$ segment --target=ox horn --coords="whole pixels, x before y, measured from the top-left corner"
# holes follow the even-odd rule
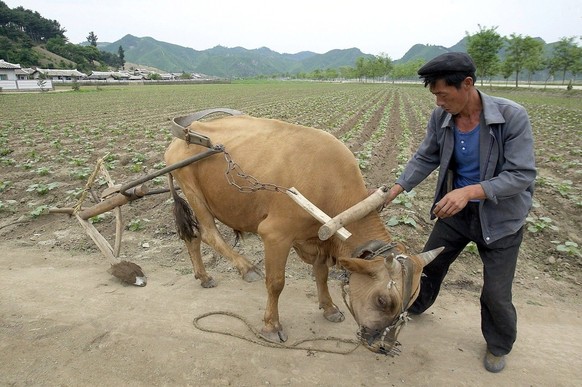
[[[418,254],[418,258],[419,257],[423,260],[424,264],[423,266],[427,265],[435,259],[444,249],[444,247],[440,247],[429,251]]]
[[[401,270],[401,263],[400,263],[397,258],[396,260],[394,254],[389,254],[391,255],[386,256],[384,260],[385,265],[390,275],[390,277],[394,277],[395,273],[399,273]]]

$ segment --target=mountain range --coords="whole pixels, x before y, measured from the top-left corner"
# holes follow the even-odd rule
[[[157,40],[150,37],[138,37],[128,34],[116,42],[110,43],[98,43],[99,49],[113,53],[117,53],[121,45],[124,50],[125,61],[155,68],[169,72],[180,72],[199,73],[219,77],[250,77],[262,75],[282,75],[344,67],[354,67],[358,57],[374,58],[374,55],[364,53],[357,48],[343,49],[337,49],[321,54],[308,51],[304,51],[293,54],[282,54],[265,47],[254,49],[248,49],[241,47],[231,48],[220,46],[201,51]],[[401,59],[393,60],[393,63],[405,63],[412,60],[423,59],[427,61],[442,53],[452,51],[461,51],[466,52],[467,36],[451,47],[435,45],[414,44]]]
[[[220,46],[200,51],[190,48],[156,40],[150,37],[138,37],[128,34],[116,42],[110,43],[98,43],[98,49],[117,54],[120,45],[123,49],[126,62],[154,67],[169,72],[181,72],[200,73],[220,77],[250,77],[259,75],[288,74],[313,71],[317,69],[336,68],[344,66],[354,66],[357,57],[375,57],[371,55],[362,53],[358,48],[332,50],[324,54],[305,51],[293,54],[281,54],[266,47],[255,49],[246,49],[242,47],[229,48]]]

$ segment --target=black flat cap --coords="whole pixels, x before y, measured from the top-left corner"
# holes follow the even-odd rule
[[[439,74],[446,74],[459,72],[460,73],[475,73],[476,67],[472,59],[468,54],[460,52],[450,52],[448,53],[442,54],[429,61],[418,70],[418,74],[422,77]]]

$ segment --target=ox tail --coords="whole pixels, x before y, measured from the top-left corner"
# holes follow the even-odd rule
[[[188,242],[199,236],[198,223],[192,210],[188,203],[177,193],[175,188],[172,174],[168,173],[168,181],[169,187],[174,203],[173,211],[177,233],[180,238],[185,241]]]
[[[233,228],[233,232],[235,237],[233,244],[233,248],[237,246],[239,241],[245,238],[242,232],[238,230],[234,229]]]

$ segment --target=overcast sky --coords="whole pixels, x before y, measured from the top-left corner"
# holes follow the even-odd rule
[[[377,55],[386,54],[394,60],[401,58],[411,46],[417,43],[451,47],[468,34],[478,33],[480,25],[487,28],[496,27],[499,35],[508,36],[512,33],[541,38],[550,43],[565,37],[582,36],[582,0],[398,0],[392,1],[370,0],[289,0],[284,2],[275,0],[71,0],[3,0],[11,9],[19,6],[39,12],[45,18],[58,21],[71,43],[83,42],[92,30],[97,36],[99,42],[115,42],[127,34],[142,37],[147,37],[203,51],[218,45],[251,49],[267,47],[280,53],[296,53],[302,51],[321,53],[334,49],[358,48],[364,53]]]

